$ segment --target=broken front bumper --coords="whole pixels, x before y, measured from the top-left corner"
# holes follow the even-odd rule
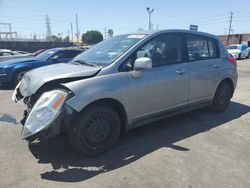
[[[64,119],[69,119],[69,117],[73,113],[73,109],[72,109],[65,104],[65,100],[68,98],[69,94],[67,91],[60,89],[56,89],[54,90],[45,92],[36,100],[31,100],[36,96],[32,96],[24,98],[23,101],[27,106],[27,110],[24,111],[24,116],[21,122],[23,126],[23,129],[21,134],[23,139],[30,140],[34,140],[42,135],[45,137],[53,137],[59,134],[62,130],[63,124]],[[14,92],[12,98],[16,102],[20,101],[23,98],[17,86]]]

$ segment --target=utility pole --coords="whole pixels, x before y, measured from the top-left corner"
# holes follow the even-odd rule
[[[79,36],[78,23],[78,16],[76,12],[76,31],[77,29],[76,34],[77,38],[77,42],[79,42]]]
[[[70,26],[71,24],[71,36],[72,42],[74,42],[73,33],[73,24],[71,22]]]
[[[105,27],[104,30],[104,38],[106,41],[107,37],[107,27]]]
[[[230,17],[228,18],[230,18],[229,22],[229,26],[227,40],[227,45],[229,42],[230,36],[232,29],[233,13],[234,14],[233,12],[230,12]]]
[[[149,26],[149,30],[153,29],[152,28],[151,16],[152,12],[153,14],[154,8],[150,9],[150,7],[147,7],[146,9],[149,15],[149,24],[148,22]]]
[[[12,28],[10,23],[9,25],[10,37],[12,40]]]

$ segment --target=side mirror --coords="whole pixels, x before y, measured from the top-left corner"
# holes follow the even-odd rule
[[[152,60],[150,58],[146,57],[139,57],[141,58],[137,58],[135,61],[134,66],[134,70],[138,71],[150,69],[152,68]]]

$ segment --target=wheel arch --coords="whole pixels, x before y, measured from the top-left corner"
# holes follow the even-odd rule
[[[13,70],[13,71],[11,79],[12,81],[13,82],[17,73],[24,70],[28,70],[27,71],[31,70],[31,68],[24,66],[20,66],[22,67],[19,66],[17,67]]]
[[[235,88],[234,87],[233,80],[231,78],[227,77],[228,78],[224,78],[219,84],[216,89],[217,90],[219,86],[223,83],[228,83],[230,86],[232,90],[231,97],[232,99]]]
[[[111,107],[117,112],[121,120],[122,130],[122,132],[126,132],[127,130],[128,120],[128,116],[123,104],[119,101],[117,99],[109,98],[101,98],[103,99],[98,99],[90,103],[83,108],[80,112],[81,113],[85,113],[83,112],[89,109],[89,108],[94,106],[103,105]]]

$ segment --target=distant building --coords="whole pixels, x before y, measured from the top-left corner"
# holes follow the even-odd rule
[[[233,34],[228,37],[228,35],[220,35],[218,36],[221,41],[224,41],[222,42],[226,45],[237,44],[243,44],[241,43],[247,44],[250,48],[250,33],[245,33],[247,34]]]

